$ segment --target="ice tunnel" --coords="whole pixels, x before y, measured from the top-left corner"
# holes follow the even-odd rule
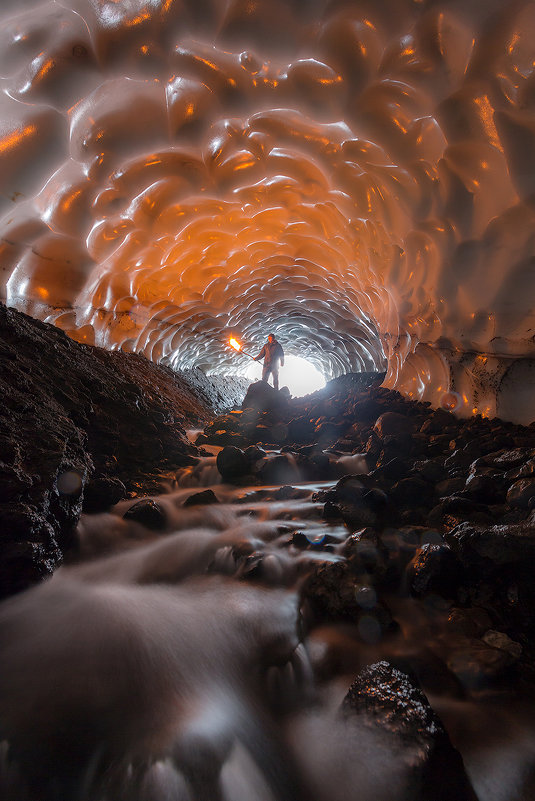
[[[228,336],[239,335],[245,343],[260,343],[271,329],[289,352],[307,359],[329,377],[349,371],[386,370],[385,385],[438,406],[528,423],[535,417],[535,2],[528,0],[85,0],[4,0],[0,36],[1,114],[0,155],[1,299],[11,306],[58,326],[78,341],[137,352],[177,368],[200,367],[209,373],[228,373],[241,358],[227,348]]]

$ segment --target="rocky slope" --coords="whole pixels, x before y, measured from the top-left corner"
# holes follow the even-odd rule
[[[185,427],[204,423],[216,412],[240,403],[244,393],[244,381],[211,380],[199,371],[191,371],[183,377],[138,355],[107,351],[74,342],[58,329],[0,305],[0,534],[2,541],[0,568],[0,597],[16,591],[53,571],[71,545],[72,530],[82,510],[97,511],[125,497],[157,490],[168,472],[189,463],[199,452],[186,438]]]
[[[518,642],[510,649],[508,637],[521,642],[526,653],[531,653],[535,623],[535,594],[532,576],[535,565],[535,425],[525,427],[494,418],[475,417],[460,419],[446,409],[432,410],[428,404],[412,401],[379,386],[372,376],[343,376],[307,398],[293,399],[256,384],[251,387],[242,409],[214,419],[197,441],[224,445],[216,460],[223,480],[240,485],[295,484],[304,481],[331,481],[331,487],[317,492],[314,499],[323,503],[323,517],[328,524],[344,525],[350,535],[345,547],[346,563],[322,566],[310,578],[305,593],[319,618],[355,619],[360,614],[354,588],[370,580],[380,593],[397,592],[404,586],[414,598],[441,597],[463,609],[451,626],[470,629],[470,610],[483,610],[500,634],[483,658],[496,657],[496,646],[502,659],[488,670],[505,670],[518,656]]]

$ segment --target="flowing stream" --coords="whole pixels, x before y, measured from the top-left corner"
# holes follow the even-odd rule
[[[363,613],[358,621],[323,624],[312,621],[298,590],[317,562],[342,561],[347,529],[322,520],[322,504],[313,499],[318,486],[300,485],[294,491],[215,484],[214,456],[178,474],[173,488],[156,499],[166,514],[165,530],[156,532],[122,516],[135,501],[120,502],[110,513],[83,517],[78,528],[81,558],[57,571],[49,581],[3,603],[0,608],[0,706],[3,742],[0,787],[4,801],[315,801],[406,801],[403,789],[406,764],[388,736],[355,720],[350,727],[339,713],[340,704],[359,669],[379,659],[436,655],[445,659],[449,647],[446,604],[414,601],[403,594],[385,599],[398,626],[381,628],[374,616],[380,600],[365,576],[357,588]],[[462,756],[479,801],[527,801],[535,797],[535,719],[533,706],[513,688],[466,687],[462,698],[441,682],[439,671],[424,689]],[[184,499],[211,483],[220,504],[183,507]]]

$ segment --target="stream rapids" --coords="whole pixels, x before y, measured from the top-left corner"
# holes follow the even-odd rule
[[[135,501],[122,501],[107,514],[83,515],[77,529],[81,555],[42,584],[8,600],[0,606],[1,797],[7,801],[325,801],[408,801],[404,789],[406,766],[388,735],[355,722],[349,728],[339,708],[357,672],[373,662],[441,654],[448,650],[447,602],[410,599],[402,586],[388,598],[379,598],[369,576],[363,575],[354,592],[363,611],[358,620],[325,623],[312,620],[302,588],[310,573],[321,563],[343,562],[347,528],[324,521],[315,494],[322,486],[301,484],[290,491],[275,487],[237,487],[218,483],[214,456],[179,472],[166,493],[155,498],[165,513],[165,530],[156,532],[124,516]],[[535,719],[533,705],[513,689],[468,687],[461,699],[435,676],[423,690],[461,755],[478,801],[528,801],[535,798]],[[218,504],[183,507],[186,497],[209,486],[220,500]],[[387,603],[393,623],[386,627],[377,613]]]

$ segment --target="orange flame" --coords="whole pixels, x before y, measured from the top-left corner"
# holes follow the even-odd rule
[[[242,345],[234,338],[230,338],[229,341],[230,346],[236,350],[236,351],[240,351],[242,349]]]

